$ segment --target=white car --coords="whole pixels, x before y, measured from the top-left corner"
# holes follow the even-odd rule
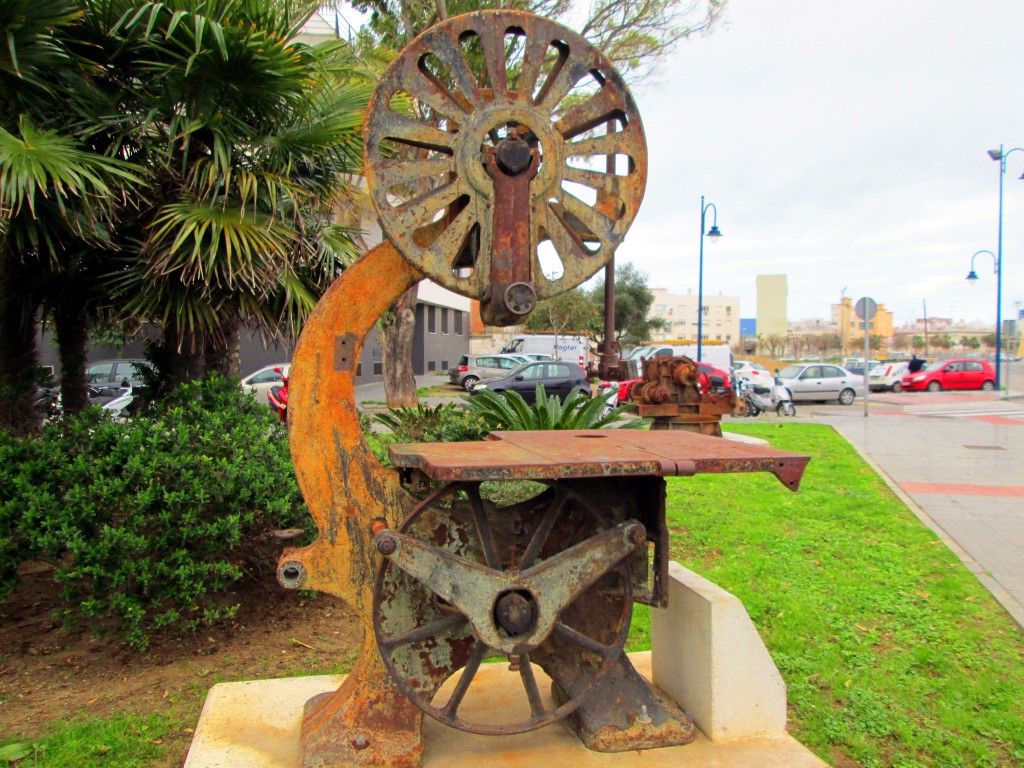
[[[868,382],[871,391],[884,391],[901,392],[901,387],[900,381],[908,372],[909,361],[888,361],[875,366],[869,371]]]
[[[773,381],[773,376],[768,368],[759,363],[751,361],[735,361],[733,366],[734,374],[737,379],[743,379],[751,382],[770,386]]]
[[[290,363],[278,363],[266,366],[242,378],[241,385],[247,391],[253,392],[258,402],[262,404],[267,404],[267,394],[271,388],[281,384],[284,378],[290,374]],[[280,369],[284,373],[279,373],[276,369]]]

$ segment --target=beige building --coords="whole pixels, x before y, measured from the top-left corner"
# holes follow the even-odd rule
[[[860,321],[855,312],[855,304],[851,298],[843,297],[840,303],[832,306],[832,314],[842,341],[844,353],[856,349],[862,349],[865,331],[860,327]],[[881,336],[883,348],[877,351],[881,354],[888,350],[894,333],[893,314],[885,308],[884,304],[878,303],[876,316],[873,320],[872,335]]]
[[[673,294],[664,289],[652,289],[654,301],[649,312],[649,317],[663,319],[669,325],[663,330],[652,333],[652,340],[659,341],[673,339],[696,341],[698,324],[697,309],[697,294],[690,292],[683,294]],[[720,341],[732,346],[738,345],[740,338],[740,322],[739,297],[703,294],[702,336],[704,341]]]
[[[762,338],[776,337],[785,339],[788,329],[787,305],[788,295],[787,275],[783,274],[776,275],[758,275],[756,279],[757,301],[756,324],[757,335]]]

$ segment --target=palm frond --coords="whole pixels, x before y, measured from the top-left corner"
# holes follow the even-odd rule
[[[52,130],[37,130],[28,116],[22,115],[19,121],[19,136],[14,135],[0,127],[0,202],[16,216],[23,206],[35,215],[38,198],[52,199],[63,213],[69,198],[90,198],[93,203],[107,202],[115,193],[114,183],[138,184],[140,180],[136,169],[130,163],[96,154],[81,148],[77,142]]]
[[[164,206],[153,219],[153,234],[145,250],[151,257],[150,273],[164,277],[174,275],[185,284],[204,283],[219,289],[242,289],[264,293],[273,284],[283,262],[287,260],[295,232],[282,221],[250,207],[202,202],[181,201]]]

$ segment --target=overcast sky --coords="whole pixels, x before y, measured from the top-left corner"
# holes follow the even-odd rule
[[[843,292],[854,299],[868,295],[894,312],[897,325],[921,317],[925,300],[929,316],[995,322],[996,285],[991,256],[977,256],[978,283],[971,288],[965,280],[973,252],[997,248],[999,172],[985,150],[1024,146],[1024,0],[857,0],[729,0],[726,18],[710,35],[683,42],[652,83],[635,89],[647,137],[651,168],[644,204],[618,256],[648,273],[651,285],[682,293],[697,289],[701,194],[717,206],[722,239],[705,245],[704,291],[740,296],[743,317],[756,314],[756,274],[788,274],[790,319],[826,317]],[[1024,153],[1009,155],[1005,180],[1003,317],[1010,318],[1024,291]]]

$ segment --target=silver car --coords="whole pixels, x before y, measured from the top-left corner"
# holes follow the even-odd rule
[[[463,355],[457,365],[448,370],[450,384],[461,387],[466,391],[471,391],[474,385],[482,379],[493,378],[501,376],[526,362],[530,362],[529,358],[522,355],[512,354],[491,354],[487,355]]]
[[[837,401],[843,405],[851,405],[857,396],[864,396],[864,376],[835,365],[814,363],[791,364],[783,369],[776,375],[790,391],[793,401]]]

